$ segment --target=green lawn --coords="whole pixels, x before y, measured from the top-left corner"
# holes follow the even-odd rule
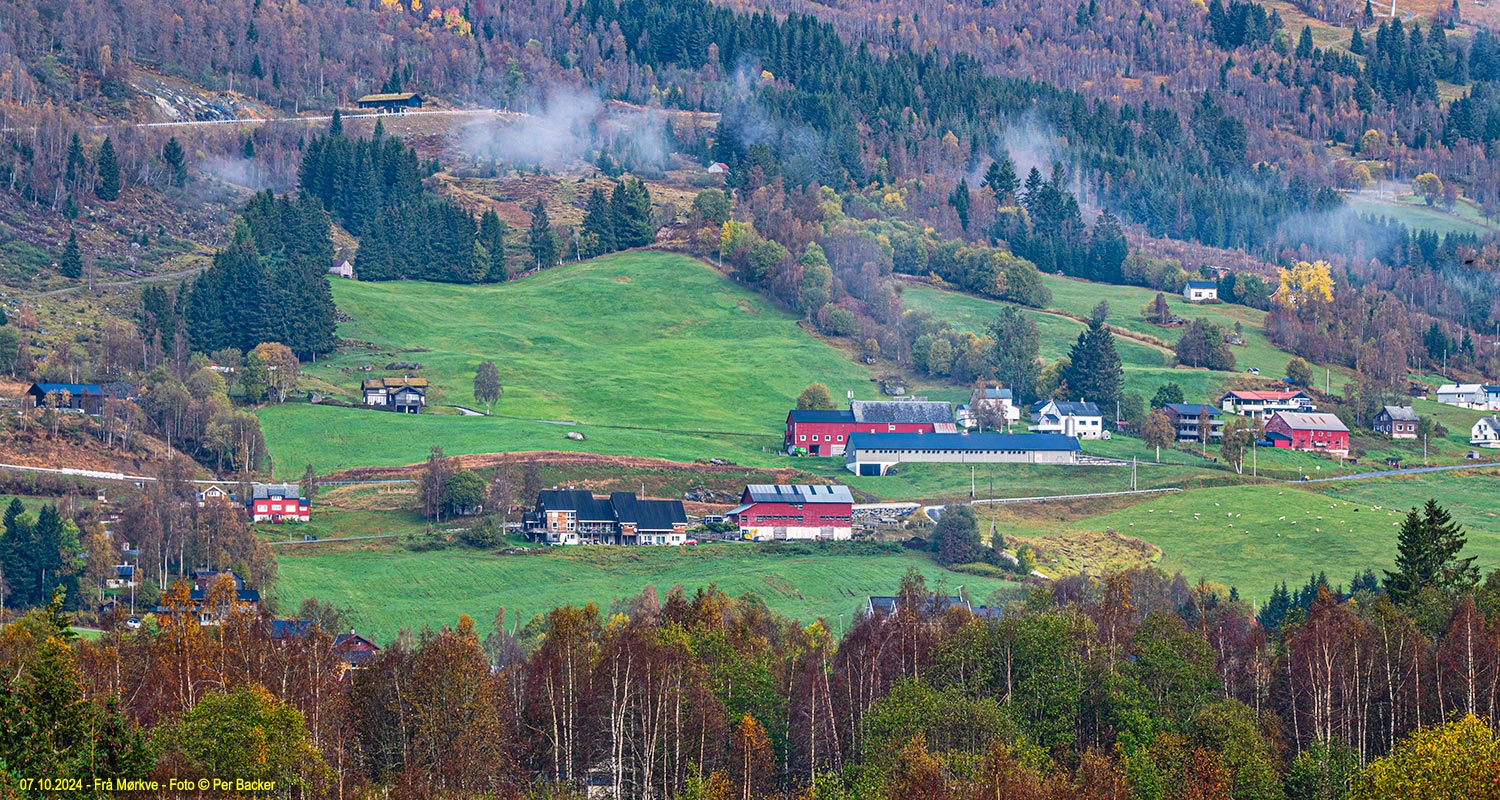
[[[915,565],[926,575],[929,587],[954,591],[961,585],[974,603],[984,602],[993,591],[1017,586],[1005,581],[946,571],[934,565],[925,555],[904,553],[865,554],[857,545],[830,544],[786,553],[787,547],[746,543],[677,548],[550,548],[531,555],[500,555],[464,549],[412,553],[393,546],[296,546],[296,553],[279,552],[280,579],[275,594],[288,612],[309,596],[355,608],[355,626],[381,642],[390,640],[399,629],[450,624],[463,612],[486,624],[503,605],[512,624],[562,605],[594,602],[606,610],[613,599],[636,594],[649,585],[664,594],[677,584],[689,591],[714,583],[732,597],[754,592],[773,610],[809,623],[818,617],[847,626],[870,594],[894,594],[905,571]]]
[[[1116,531],[1162,548],[1161,567],[1170,572],[1180,571],[1190,580],[1204,579],[1237,587],[1246,599],[1264,601],[1272,587],[1284,580],[1291,584],[1303,583],[1310,572],[1326,571],[1331,581],[1345,584],[1356,571],[1385,568],[1394,560],[1397,525],[1408,508],[1435,496],[1469,532],[1466,554],[1478,557],[1476,563],[1486,572],[1500,565],[1500,472],[1451,473],[1300,486],[1287,484],[1247,485],[1200,489],[1147,499],[1126,508],[1033,531],[1016,531],[1021,535],[1066,536],[1082,532]]]
[[[795,319],[695,260],[680,255],[644,252],[620,254],[548,270],[515,282],[492,286],[334,281],[335,301],[353,320],[340,325],[339,335],[371,346],[350,348],[307,368],[311,384],[354,400],[361,377],[391,374],[380,368],[393,361],[419,362],[435,389],[428,403],[483,407],[473,399],[473,372],[483,359],[497,363],[505,390],[494,419],[427,414],[411,417],[360,410],[292,404],[267,408],[260,414],[278,474],[297,472],[310,462],[321,474],[345,467],[412,463],[423,459],[430,445],[441,444],[449,454],[552,449],[664,457],[682,460],[720,456],[745,463],[770,464],[785,417],[797,394],[812,380],[826,383],[838,399],[850,390],[865,398],[877,394],[869,372],[797,326]],[[560,421],[577,422],[587,441],[570,442]],[[370,374],[357,371],[364,364],[375,365]]]
[[[1425,229],[1441,234],[1453,233],[1486,235],[1496,230],[1495,224],[1484,219],[1481,213],[1467,202],[1459,202],[1450,213],[1439,207],[1429,206],[1413,195],[1402,195],[1392,198],[1367,194],[1345,195],[1349,206],[1362,216],[1373,217],[1384,217],[1400,222],[1413,232]]]

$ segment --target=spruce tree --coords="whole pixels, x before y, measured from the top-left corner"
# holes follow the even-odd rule
[[[65,177],[67,184],[76,185],[83,177],[87,166],[80,135],[75,132],[71,138],[66,160]]]
[[[186,181],[185,155],[182,147],[175,137],[171,137],[163,147],[162,156],[170,172],[170,181],[173,186],[183,186]]]
[[[1466,534],[1462,527],[1453,521],[1451,514],[1430,497],[1423,508],[1423,522],[1437,568],[1434,578],[1438,585],[1451,592],[1462,592],[1473,588],[1479,581],[1478,568],[1473,565],[1475,557],[1459,558],[1460,554],[1466,543]]]
[[[949,198],[949,202],[953,207],[959,219],[961,227],[964,231],[968,231],[969,221],[969,211],[971,200],[968,185],[966,179],[960,178]]]
[[[60,260],[60,274],[64,277],[75,279],[81,278],[83,266],[80,249],[77,242],[76,233],[71,233]]]
[[[98,153],[97,164],[99,181],[96,191],[98,198],[105,201],[113,201],[118,199],[121,186],[119,167],[114,147],[110,138],[107,135]]]
[[[611,196],[610,207],[614,230],[614,249],[625,249],[649,245],[655,240],[655,229],[651,219],[651,203],[648,188],[638,179],[626,176],[615,188]]]
[[[532,218],[528,231],[528,246],[536,269],[552,267],[557,261],[557,245],[551,223],[542,200],[539,197],[531,211]]]
[[[1365,45],[1359,28],[1356,26],[1353,30],[1349,46],[1349,49],[1352,54],[1361,55],[1365,53]]]
[[[341,113],[339,109],[335,108],[332,113],[328,134],[331,137],[341,137],[343,133],[343,123]]]
[[[1104,411],[1115,404],[1122,397],[1123,385],[1122,363],[1117,351],[1112,332],[1104,322],[1101,309],[1097,307],[1087,330],[1080,334],[1069,355],[1071,361],[1064,376],[1071,393],[1080,399],[1095,402]]]
[[[489,209],[482,215],[479,227],[478,241],[484,248],[488,258],[483,278],[486,282],[503,282],[509,278],[505,247],[506,226],[493,209]]]
[[[987,171],[982,185],[990,190],[994,196],[997,204],[1004,205],[1006,200],[1016,193],[1019,183],[1011,157],[1006,153],[999,159],[992,161]]]
[[[1398,547],[1395,570],[1385,572],[1385,585],[1387,593],[1395,604],[1404,604],[1415,598],[1424,587],[1431,584],[1435,574],[1434,553],[1427,537],[1427,531],[1422,517],[1414,507],[1404,519],[1398,533]]]
[[[616,249],[615,231],[610,202],[602,188],[595,188],[590,194],[582,224],[582,231],[585,238],[585,258],[612,252]]]

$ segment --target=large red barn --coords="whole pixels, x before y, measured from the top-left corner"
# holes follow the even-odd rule
[[[849,489],[841,485],[748,485],[742,494],[741,505],[728,512],[727,517],[747,539],[827,539],[846,540],[852,537],[852,511],[853,499]]]
[[[1349,453],[1349,430],[1339,418],[1331,413],[1315,412],[1295,412],[1281,411],[1274,414],[1267,422],[1265,428],[1267,438],[1278,448],[1331,453],[1342,456]]]
[[[809,456],[843,456],[850,435],[854,433],[912,433],[957,432],[951,403],[907,400],[892,401],[852,401],[849,410],[793,410],[788,414],[784,438],[784,448],[790,453],[803,448]]]

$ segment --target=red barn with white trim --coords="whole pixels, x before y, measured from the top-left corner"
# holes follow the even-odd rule
[[[852,401],[849,410],[793,410],[788,414],[784,436],[784,447],[789,454],[799,448],[805,448],[809,456],[843,456],[850,434],[858,433],[952,433],[957,431],[951,403],[905,400],[893,401]]]
[[[1265,425],[1266,435],[1276,448],[1330,453],[1341,456],[1347,455],[1349,451],[1349,430],[1335,414],[1319,412],[1295,412],[1281,411],[1274,414]]]
[[[743,492],[740,505],[727,513],[728,520],[736,525],[743,536],[750,539],[823,539],[846,540],[852,537],[852,495],[845,485],[749,485]]]

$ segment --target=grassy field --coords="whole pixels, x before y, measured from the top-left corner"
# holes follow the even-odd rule
[[[503,605],[509,621],[524,620],[558,606],[594,602],[607,610],[613,599],[637,594],[649,584],[664,594],[677,584],[689,591],[714,583],[732,597],[754,592],[773,610],[809,622],[821,616],[833,625],[848,624],[870,594],[893,594],[906,571],[915,565],[926,575],[930,588],[954,591],[961,585],[974,603],[982,603],[995,591],[1017,587],[1005,581],[945,571],[924,556],[904,553],[864,554],[854,546],[828,544],[822,548],[743,544],[717,544],[683,548],[554,548],[527,555],[501,555],[462,549],[412,553],[391,545],[297,545],[295,553],[280,552],[280,579],[275,592],[284,609],[293,609],[308,596],[354,607],[356,627],[384,643],[401,629],[450,624],[463,612],[486,624]]]
[[[1400,222],[1413,232],[1426,229],[1440,234],[1455,233],[1473,233],[1483,236],[1496,230],[1495,224],[1484,219],[1477,209],[1466,202],[1460,202],[1450,211],[1427,205],[1413,195],[1379,196],[1367,192],[1346,197],[1349,206],[1362,216],[1375,217],[1385,217]]]
[[[1469,532],[1467,551],[1484,572],[1500,566],[1500,503],[1494,500],[1500,487],[1500,472],[1478,471],[1309,485],[1273,484],[1218,487],[1154,497],[1103,514],[1026,522],[1015,531],[1006,531],[1002,514],[1001,533],[1053,539],[1062,544],[1076,537],[1113,531],[1160,548],[1159,566],[1195,581],[1200,578],[1237,587],[1248,600],[1264,600],[1276,583],[1303,583],[1310,572],[1325,571],[1334,583],[1346,583],[1357,570],[1386,568],[1394,560],[1397,525],[1408,508],[1434,496]],[[1097,573],[1102,564],[1080,565]]]
[[[1166,349],[1118,335],[1117,344],[1125,371],[1127,390],[1138,392],[1148,398],[1166,381],[1180,384],[1188,401],[1217,397],[1227,385],[1268,388],[1276,385],[1291,355],[1269,343],[1262,332],[1266,312],[1231,304],[1190,304],[1173,294],[1167,298],[1174,313],[1185,318],[1211,321],[1230,329],[1238,322],[1247,346],[1233,348],[1237,372],[1213,372],[1209,370],[1170,368],[1172,354]],[[1050,361],[1064,355],[1084,326],[1073,317],[1086,317],[1101,299],[1110,303],[1109,325],[1119,330],[1158,340],[1170,346],[1181,336],[1182,328],[1162,328],[1146,322],[1140,310],[1155,297],[1156,292],[1138,287],[1108,286],[1046,274],[1043,279],[1054,295],[1050,308],[1044,311],[1024,309],[1039,327],[1042,359]],[[981,332],[986,329],[1003,303],[921,285],[904,286],[904,297],[908,306],[950,322],[960,329]],[[1335,368],[1332,380],[1340,385],[1348,372]],[[1258,379],[1243,372],[1252,367],[1262,370]]]
[[[340,325],[341,337],[368,343],[306,368],[313,386],[353,400],[363,376],[389,374],[380,368],[392,361],[419,362],[435,389],[428,403],[479,407],[472,394],[473,371],[482,360],[496,362],[506,390],[491,419],[428,414],[412,417],[350,409],[292,404],[264,409],[260,416],[278,472],[297,471],[310,462],[320,473],[346,467],[411,463],[423,459],[430,445],[440,444],[449,454],[559,449],[690,459],[721,456],[745,463],[768,463],[761,450],[777,448],[786,411],[808,382],[823,381],[837,398],[852,390],[864,398],[876,395],[870,374],[839,351],[798,328],[795,319],[689,257],[656,253],[627,253],[548,270],[512,283],[490,286],[335,281],[335,300],[354,320]],[[564,438],[570,428],[586,434],[585,443]],[[356,371],[365,364],[375,365],[371,373]]]

